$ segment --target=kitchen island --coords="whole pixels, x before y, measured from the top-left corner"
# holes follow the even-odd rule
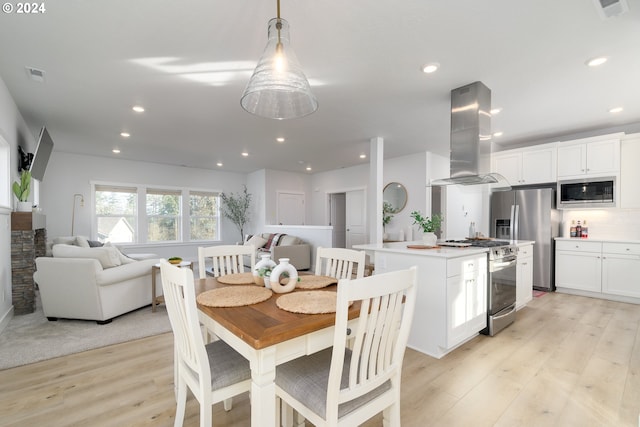
[[[354,248],[373,253],[376,274],[417,266],[417,297],[415,314],[408,342],[408,347],[439,359],[476,335],[487,326],[487,255],[489,248],[470,247],[460,248],[445,247],[430,249],[409,249],[407,245],[423,245],[418,242],[400,242],[377,244],[355,245]]]

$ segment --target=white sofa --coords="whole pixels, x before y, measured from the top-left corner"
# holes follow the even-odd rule
[[[53,257],[37,257],[34,279],[39,288],[44,314],[50,320],[61,318],[94,320],[100,324],[109,323],[114,317],[151,304],[151,275],[152,267],[160,259],[148,259],[137,261],[125,257],[115,247],[89,248],[61,244],[52,246]],[[157,276],[156,285],[156,295],[162,295],[161,279]]]

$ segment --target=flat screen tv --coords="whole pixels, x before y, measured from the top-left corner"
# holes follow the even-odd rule
[[[36,179],[39,181],[43,181],[45,172],[51,153],[52,153],[54,144],[46,128],[47,127],[42,127],[38,140],[38,142],[30,168],[32,178]]]

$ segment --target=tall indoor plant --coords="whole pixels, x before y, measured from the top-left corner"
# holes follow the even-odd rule
[[[222,202],[222,215],[232,221],[239,229],[241,236],[240,242],[244,240],[244,228],[250,219],[250,207],[252,195],[247,190],[246,186],[244,186],[243,192],[238,194],[231,193],[227,194],[223,193],[221,194]]]
[[[31,211],[31,204],[27,201],[30,193],[31,177],[31,172],[27,170],[23,169],[21,173],[20,180],[13,183],[12,190],[14,194],[18,200],[18,211],[26,212]]]
[[[425,245],[432,246],[436,246],[437,237],[435,231],[439,230],[444,217],[440,214],[433,215],[431,219],[428,217],[424,216],[418,211],[413,211],[410,215],[414,220],[414,226],[415,224],[419,225],[423,232],[423,240]]]

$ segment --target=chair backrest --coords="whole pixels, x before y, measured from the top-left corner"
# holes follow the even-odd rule
[[[193,271],[188,268],[180,268],[169,263],[165,260],[161,260],[160,267],[163,292],[169,318],[174,335],[177,363],[187,367],[192,371],[193,379],[201,384],[211,385],[211,373],[200,326],[196,302]]]
[[[315,274],[329,276],[339,279],[351,279],[355,264],[356,270],[356,278],[360,278],[364,277],[364,271],[366,255],[364,251],[360,251],[342,248],[328,248],[318,247],[316,253]]]
[[[245,272],[243,256],[246,255],[250,257],[250,271],[253,271],[255,264],[255,254],[256,250],[254,245],[220,245],[222,246],[202,247],[198,247],[198,255],[199,277],[202,279],[206,277],[206,260],[211,259],[213,277],[216,277],[234,273],[240,273]]]
[[[336,322],[332,357],[327,394],[327,409],[326,420],[337,419],[339,405],[357,398],[390,380],[393,387],[399,387],[403,359],[414,313],[416,298],[416,266],[409,269],[380,274],[359,279],[342,279],[338,285]],[[348,337],[348,313],[350,301],[361,301],[360,315],[352,332]],[[353,343],[348,345],[352,352],[349,366],[345,366],[344,359],[348,338]],[[348,369],[348,386],[341,389],[341,380],[344,369]]]

